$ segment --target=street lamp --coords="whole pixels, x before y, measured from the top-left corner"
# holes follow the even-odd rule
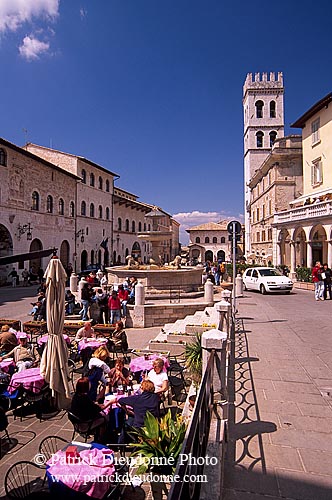
[[[81,242],[84,243],[84,229],[82,229],[78,231],[75,233],[76,240],[81,234]]]
[[[18,228],[18,239],[20,240],[22,235],[26,233],[27,233],[27,240],[30,241],[32,240],[32,228],[30,223],[22,225],[19,224],[17,230]]]

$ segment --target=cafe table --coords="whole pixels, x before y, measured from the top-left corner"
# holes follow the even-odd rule
[[[158,355],[159,354],[152,353],[154,354],[146,354],[143,356],[137,357],[132,359],[129,366],[131,372],[133,373],[142,371],[151,370],[153,367],[153,361],[158,358],[159,358],[163,359],[164,363],[164,371],[166,371],[169,366],[169,361],[167,357]]]
[[[8,373],[10,372],[10,369],[15,367],[15,363],[13,358],[7,358],[0,362],[0,368],[3,372]]]
[[[97,443],[90,444],[72,441],[61,450],[56,452],[46,464],[46,473],[50,490],[52,494],[56,493],[58,498],[75,498],[75,495],[70,496],[70,491],[79,493],[92,498],[103,499],[112,485],[115,471],[114,460],[114,452],[105,446]]]
[[[86,338],[88,339],[83,339],[79,341],[78,346],[78,351],[80,352],[84,350],[85,349],[90,348],[94,350],[101,346],[106,344],[108,340],[105,338]]]
[[[23,388],[31,392],[37,393],[41,390],[45,383],[44,379],[40,373],[40,367],[30,368],[13,374],[10,383],[8,387],[8,392],[13,393],[18,387],[23,386]]]
[[[47,343],[48,338],[48,334],[47,334],[38,338],[37,341],[38,345],[41,346],[46,343]],[[70,345],[70,339],[68,335],[64,334],[63,333],[63,337],[67,344]]]

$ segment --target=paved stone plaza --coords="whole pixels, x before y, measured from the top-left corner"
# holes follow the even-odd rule
[[[284,498],[295,500],[325,500],[332,498],[332,398],[332,340],[330,324],[332,301],[315,303],[312,291],[295,290],[290,296],[262,296],[258,293],[246,292],[244,297],[238,300],[238,310],[230,371],[230,382],[229,435],[224,478],[224,492],[219,496],[226,500],[259,500],[265,498],[272,500]],[[34,417],[24,418],[22,422],[10,416],[9,432],[14,441],[14,446],[9,451],[4,442],[4,453],[0,465],[0,474],[2,478],[10,464],[22,459],[32,459],[42,438],[48,435],[56,434],[71,439],[72,427],[64,414],[60,414],[51,420],[39,423]],[[0,315],[25,320],[31,297],[22,298],[28,291],[0,288],[1,304]],[[136,330],[127,330],[130,347],[144,347],[149,339],[155,337],[160,328]],[[137,488],[135,492],[129,491],[128,498],[148,498],[148,488]],[[35,290],[28,289],[33,298]],[[4,494],[1,482],[0,496]]]

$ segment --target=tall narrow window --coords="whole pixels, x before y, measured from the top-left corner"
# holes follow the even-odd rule
[[[146,223],[144,223],[143,226],[143,231],[146,232]]]
[[[258,148],[262,148],[263,146],[263,141],[264,133],[262,131],[258,131],[256,134],[256,145]]]
[[[75,205],[73,201],[71,201],[70,204],[70,217],[74,217],[75,215]]]
[[[103,188],[103,180],[101,176],[99,176],[98,183],[98,187],[101,191]]]
[[[90,186],[94,187],[95,185],[95,177],[93,173],[91,173],[90,176]]]
[[[130,220],[126,219],[125,224],[125,231],[128,232],[129,232],[129,221]]]
[[[276,116],[276,105],[275,101],[272,100],[270,103],[270,118],[275,118]]]
[[[82,168],[81,177],[82,183],[86,184],[86,171],[83,169]]]
[[[103,210],[101,205],[99,205],[98,210],[98,216],[101,220],[103,216]]]
[[[200,237],[196,237],[195,242],[196,243],[198,243],[199,245],[200,241]]]
[[[60,215],[64,215],[64,201],[61,197],[59,200],[59,213]]]
[[[208,243],[206,244],[210,243],[209,237],[205,237],[205,243]]]
[[[93,203],[91,203],[90,206],[90,217],[94,217],[95,215],[95,208]]]
[[[118,218],[118,231],[121,231],[122,229],[122,219],[120,218]]]
[[[213,243],[216,244],[217,242],[217,238],[215,237],[213,237]]]
[[[86,202],[84,201],[82,201],[81,206],[81,214],[82,216],[86,216]]]
[[[256,109],[256,118],[263,118],[263,108],[264,104],[263,101],[260,100],[255,103]]]
[[[272,147],[276,139],[277,133],[276,131],[272,131],[269,133],[270,143],[270,147]]]
[[[110,183],[108,179],[107,179],[105,183],[105,186],[106,192],[110,192]]]
[[[319,142],[320,138],[319,127],[320,129],[320,119],[318,118],[317,120],[313,121],[311,125],[312,139],[312,145],[316,144],[315,143]]]
[[[5,166],[7,166],[7,155],[4,149],[2,147],[0,150],[0,165]]]
[[[105,214],[106,220],[109,220],[110,218],[110,208],[108,207],[106,207]]]
[[[313,186],[320,184],[323,182],[323,178],[322,165],[321,158],[319,158],[312,163],[311,174],[311,181]]]
[[[132,221],[132,233],[135,233],[136,230],[135,221]]]
[[[225,243],[225,237],[221,237],[221,243]]]
[[[138,226],[138,232],[142,232],[142,223],[143,222],[139,221]]]
[[[53,199],[51,195],[49,195],[47,196],[46,209],[47,213],[53,213]]]
[[[39,208],[40,200],[38,192],[34,191],[32,194],[32,210],[39,211]]]

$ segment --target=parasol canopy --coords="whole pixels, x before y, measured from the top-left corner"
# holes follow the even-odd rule
[[[63,329],[65,313],[65,284],[67,277],[66,273],[61,262],[57,257],[53,257],[50,261],[45,272],[44,277],[46,280],[46,308],[48,335],[48,340],[43,352],[40,368],[41,374],[49,385],[56,402],[59,409],[68,406],[70,397],[70,391],[68,382],[69,378],[68,361],[68,350],[63,335]]]

